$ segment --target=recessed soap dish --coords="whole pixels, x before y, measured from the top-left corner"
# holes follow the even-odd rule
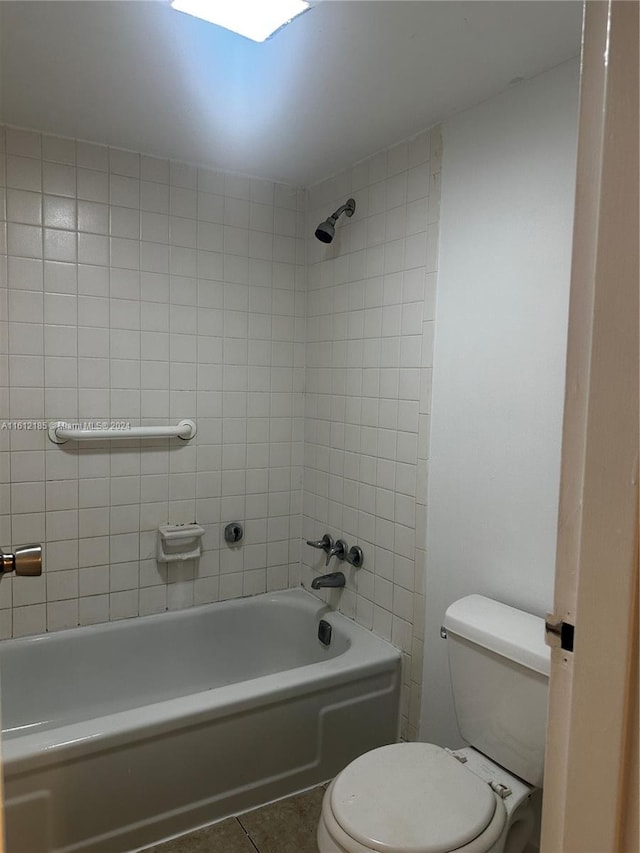
[[[201,554],[201,540],[205,532],[204,528],[196,523],[188,523],[190,524],[162,525],[158,528],[157,549],[157,561],[162,563],[177,562],[199,558]]]

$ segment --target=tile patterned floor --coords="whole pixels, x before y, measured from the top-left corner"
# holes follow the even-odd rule
[[[246,813],[236,818],[230,818],[207,828],[193,832],[176,839],[147,849],[144,853],[317,853],[316,832],[325,788],[322,786]]]

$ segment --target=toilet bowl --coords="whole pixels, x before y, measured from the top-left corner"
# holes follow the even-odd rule
[[[317,838],[319,853],[491,853],[522,853],[529,839],[534,821],[529,799],[532,789],[471,748],[451,752],[433,744],[403,743],[376,749],[355,760],[336,777],[325,794]]]
[[[325,794],[317,836],[319,853],[519,853],[523,853],[531,838],[535,822],[530,797],[542,782],[549,659],[549,650],[544,643],[544,620],[475,594],[453,603],[447,610],[441,635],[447,641],[454,705],[460,732],[470,746],[454,751],[429,743],[402,743],[385,746],[358,757],[335,777]]]

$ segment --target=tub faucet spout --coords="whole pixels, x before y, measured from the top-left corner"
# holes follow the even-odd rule
[[[317,577],[312,580],[311,585],[312,589],[317,590],[323,588],[333,588],[344,587],[346,582],[345,575],[341,572],[334,572],[326,574]]]

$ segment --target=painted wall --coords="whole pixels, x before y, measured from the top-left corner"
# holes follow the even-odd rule
[[[280,185],[78,141],[0,127],[0,421],[120,420],[137,424],[169,423],[188,416],[197,419],[196,440],[54,446],[42,430],[0,429],[0,545],[41,541],[46,552],[42,578],[0,578],[0,636],[7,637],[139,615],[288,586],[298,581],[302,465],[304,353],[304,192]],[[197,520],[205,527],[204,553],[199,562],[159,568],[154,558],[157,525]],[[246,535],[242,548],[230,549],[221,538],[221,526],[236,519],[245,521]]]
[[[427,526],[426,619],[421,738],[453,746],[459,742],[450,693],[446,645],[438,636],[446,606],[461,596],[477,592],[542,616],[551,605],[554,573],[577,134],[578,64],[573,60],[454,117],[443,126],[443,183]]]
[[[302,544],[302,579],[306,587],[319,573],[343,569],[348,578],[345,590],[323,591],[322,597],[364,626],[397,645],[403,651],[402,735],[413,739],[417,733],[422,663],[427,462],[437,260],[441,146],[437,128],[384,150],[310,190],[306,232],[308,267],[303,538],[318,539],[326,532],[362,547],[366,563],[358,571],[334,559],[328,570],[324,565],[324,553]],[[350,197],[354,197],[357,207],[352,219],[340,218],[333,243],[325,245],[314,238],[315,227]]]

